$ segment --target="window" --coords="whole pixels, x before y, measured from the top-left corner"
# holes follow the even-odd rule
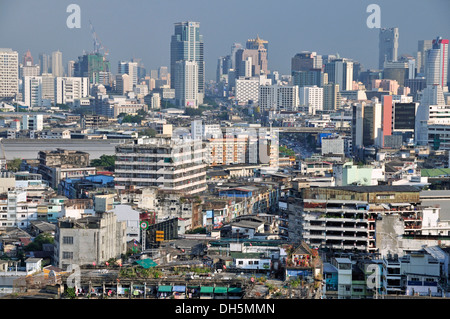
[[[73,259],[73,252],[63,252],[63,259]]]
[[[242,261],[238,261],[239,266],[240,265],[243,265],[243,261],[241,260]]]
[[[63,237],[63,244],[73,244],[73,237]]]

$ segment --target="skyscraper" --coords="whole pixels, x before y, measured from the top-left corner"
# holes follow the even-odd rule
[[[15,97],[18,92],[18,69],[19,71],[18,62],[18,52],[11,49],[4,49],[0,48],[0,98],[9,97]]]
[[[297,53],[291,60],[291,74],[296,71],[308,71],[312,69],[321,69],[322,67],[322,56],[317,54],[316,52],[302,51],[304,52]]]
[[[425,69],[427,52],[426,51],[432,48],[432,40],[419,40],[418,43],[418,50],[416,60],[417,58],[417,73],[424,73]]]
[[[176,102],[178,106],[193,108],[197,108],[199,104],[198,94],[198,65],[196,61],[181,60],[176,62],[176,65],[174,70],[176,75],[175,80],[175,96]]]
[[[175,23],[174,34],[171,38],[170,50],[171,54],[170,71],[172,89],[175,88],[175,80],[180,77],[176,73],[178,69],[182,70],[184,68],[177,67],[177,61],[183,61],[196,62],[198,72],[197,76],[198,96],[199,102],[202,103],[205,90],[205,74],[204,51],[203,37],[200,33],[199,27],[201,26],[199,22],[186,21],[188,22],[181,22]],[[185,64],[190,66],[192,64]]]
[[[118,74],[127,74],[129,77],[129,81],[128,83],[129,87],[125,90],[129,91],[133,91],[134,86],[138,84],[138,63],[136,62],[123,61],[119,61],[118,66]]]
[[[23,57],[23,66],[33,66],[33,58],[30,51],[28,49],[27,51]]]
[[[389,62],[393,62],[397,61],[398,51],[398,43],[399,33],[398,28],[380,28],[379,39],[379,68],[382,69],[385,61]]]
[[[448,47],[449,39],[442,39],[441,37],[437,37],[432,44],[432,48],[427,51],[426,74],[427,86],[439,85],[443,88],[444,92],[447,90],[447,83],[448,61]]]
[[[62,53],[59,51],[54,51],[56,52],[52,52],[52,59],[51,57],[52,63],[52,72],[53,76],[58,77],[62,77],[64,74],[64,70],[62,60]]]
[[[257,37],[254,39],[248,39],[246,43],[246,49],[258,50],[260,47],[261,45],[266,51],[268,57],[268,41],[260,38],[258,34]]]
[[[352,84],[353,82],[353,62],[347,59],[343,58],[337,58],[339,59],[334,59],[329,62],[325,64],[324,72],[328,74],[328,83],[338,84],[341,91],[352,90],[353,88]]]
[[[40,70],[41,74],[51,73],[50,67],[51,68],[50,62],[50,58],[47,54],[41,53],[39,55],[39,62]]]

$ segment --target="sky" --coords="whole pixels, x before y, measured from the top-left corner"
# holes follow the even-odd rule
[[[113,73],[117,73],[117,61],[140,57],[147,70],[170,65],[170,38],[174,31],[174,23],[182,21],[200,21],[200,31],[203,36],[207,80],[214,80],[218,57],[230,54],[232,44],[236,42],[244,44],[247,40],[257,36],[269,42],[269,70],[289,75],[291,58],[297,53],[303,51],[314,51],[321,55],[336,54],[360,62],[365,69],[377,67],[379,29],[368,27],[366,22],[371,13],[366,10],[371,3],[380,7],[381,27],[399,27],[399,54],[416,55],[418,40],[433,39],[437,37],[450,38],[450,0],[237,0],[88,0],[0,0],[0,47],[13,49],[19,52],[20,57],[29,49],[37,64],[39,53],[50,53],[57,50],[62,51],[64,66],[68,60],[76,60],[82,53],[94,50],[90,22],[102,44],[107,51]],[[69,4],[78,4],[81,10],[81,28],[67,28],[66,21],[70,14],[66,10]]]

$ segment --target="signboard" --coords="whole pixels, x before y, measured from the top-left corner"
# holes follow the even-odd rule
[[[164,231],[156,231],[156,241],[164,241]]]
[[[140,227],[142,230],[146,230],[149,226],[149,225],[148,221],[144,221],[140,222]]]

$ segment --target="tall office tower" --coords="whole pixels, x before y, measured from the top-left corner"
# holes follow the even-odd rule
[[[169,75],[168,68],[165,66],[160,66],[158,70],[158,75],[159,79],[164,80],[168,80]]]
[[[235,58],[236,69],[235,67],[237,77],[242,76],[247,76],[244,74],[248,73],[248,58],[251,58],[251,76],[258,76],[262,74],[268,74],[269,72],[268,68],[267,51],[262,44],[258,49],[241,49],[237,50]]]
[[[339,84],[339,88],[343,91],[352,90],[353,88],[353,62],[347,59],[343,58],[338,58],[332,60],[325,64],[324,72],[328,74],[328,83]]]
[[[315,86],[306,86],[299,89],[299,102],[300,106],[305,108],[309,114],[316,114],[316,112],[323,109],[323,88]]]
[[[24,76],[22,85],[23,87],[23,100],[25,105],[29,107],[37,107],[42,105],[42,77],[38,76]]]
[[[144,65],[141,59],[139,58],[133,58],[132,57],[131,62],[136,63],[136,84],[134,85],[137,85],[141,79],[145,78],[146,74],[146,70]]]
[[[18,78],[19,63],[18,62],[18,52],[13,50],[9,48],[0,48],[0,98],[10,98],[14,97],[19,93]]]
[[[257,37],[254,39],[248,39],[246,43],[246,49],[254,50],[258,50],[260,47],[260,46],[264,47],[267,53],[267,58],[268,56],[268,49],[269,49],[268,45],[268,41],[260,38],[258,34]]]
[[[432,40],[419,40],[418,43],[418,50],[416,58],[417,60],[417,73],[423,74],[425,72],[426,60],[427,53],[426,51],[432,48]]]
[[[131,88],[133,91],[133,87],[138,84],[138,77],[139,67],[137,62],[129,62],[128,65],[128,75],[129,75],[131,80],[131,84],[129,85],[133,86]]]
[[[74,64],[74,73],[75,77],[88,77],[90,84],[106,84],[101,82],[101,78],[108,78],[103,72],[110,74],[111,70],[110,62],[106,60],[106,59],[102,54],[98,53],[91,53],[78,57],[78,61]],[[99,75],[103,73],[103,76]]]
[[[326,84],[327,80],[326,78],[325,80],[325,75],[322,69],[309,69],[311,70],[303,71],[293,71],[292,73],[293,85],[298,85],[299,87],[315,85],[319,87],[321,87]]]
[[[427,51],[426,78],[427,82],[427,86],[438,85],[442,87],[444,92],[448,91],[447,83],[448,61],[448,47],[449,39],[442,39],[441,37],[437,37],[432,44],[432,48]]]
[[[233,43],[232,47],[231,48],[231,55],[230,53],[231,61],[231,69],[236,69],[236,53],[238,50],[243,48],[242,44],[238,43]]]
[[[73,77],[74,75],[74,69],[75,61],[71,60],[69,62],[68,60],[67,67],[67,76],[69,77]]]
[[[380,28],[379,39],[379,69],[383,69],[385,61],[389,62],[393,62],[397,61],[398,51],[398,43],[399,33],[398,28]]]
[[[369,103],[363,102],[357,105],[357,113],[356,117],[354,116],[354,129],[355,137],[354,135],[355,142],[354,146],[357,148],[372,146],[376,145],[381,147],[383,142],[382,127],[382,104],[375,98],[371,101]]]
[[[180,77],[176,73],[178,69],[184,69],[177,66],[177,61],[183,61],[196,62],[198,71],[197,77],[199,78],[195,82],[198,88],[198,102],[202,104],[205,91],[205,73],[204,50],[203,37],[200,33],[200,23],[198,22],[186,21],[188,22],[183,22],[175,23],[174,34],[171,38],[170,50],[171,54],[170,77],[171,88],[175,88],[175,80]],[[193,68],[192,64],[185,64]]]
[[[128,92],[130,92],[130,78],[128,74],[124,73],[122,74],[117,74],[115,80],[116,89],[116,93],[123,95],[124,95]]]
[[[218,83],[222,81],[224,73],[223,72],[224,66],[224,62],[225,58],[223,57],[219,57],[217,62],[216,75],[216,83]]]
[[[128,85],[127,91],[133,91],[134,86],[138,84],[138,62],[120,61],[118,63],[118,74],[127,74],[129,77],[129,81],[127,81]]]
[[[317,54],[316,52],[303,51],[301,52],[296,54],[291,60],[291,74],[296,71],[308,71],[312,69],[322,69],[322,65],[323,61],[322,56]]]
[[[270,110],[279,111],[296,111],[299,105],[299,90],[298,86],[284,86],[275,84],[273,85],[260,85],[259,90],[258,105],[262,111]]]
[[[55,103],[55,77],[50,73],[44,73],[41,75],[42,83],[42,101],[43,105],[50,105]]]
[[[228,75],[229,72],[231,68],[231,56],[229,55],[223,57],[219,57],[217,66],[216,75],[216,81],[219,82],[220,82],[224,75]]]
[[[383,79],[395,80],[397,81],[399,86],[404,86],[405,80],[410,78],[409,77],[410,71],[409,73],[410,64],[407,62],[401,61],[397,61],[395,62],[385,62],[383,72]]]
[[[198,75],[199,69],[196,61],[181,60],[176,62],[175,69],[174,69],[176,77],[175,78],[175,94],[176,104],[179,106],[193,108],[197,108],[199,104],[198,95],[199,95],[198,91]]]
[[[56,52],[52,52],[52,58],[51,56],[52,64],[52,72],[53,76],[58,77],[62,77],[64,74],[64,70],[62,60],[62,53],[59,51],[54,51]]]
[[[41,74],[51,73],[50,57],[47,54],[41,53],[39,55],[39,63],[41,75],[43,75]]]
[[[341,97],[338,84],[330,83],[323,85],[323,110],[326,111],[334,111],[338,109],[340,107],[341,103]]]
[[[23,66],[33,66],[33,58],[31,54],[30,50],[26,50],[28,51],[24,54],[23,59],[23,63],[22,61]]]

